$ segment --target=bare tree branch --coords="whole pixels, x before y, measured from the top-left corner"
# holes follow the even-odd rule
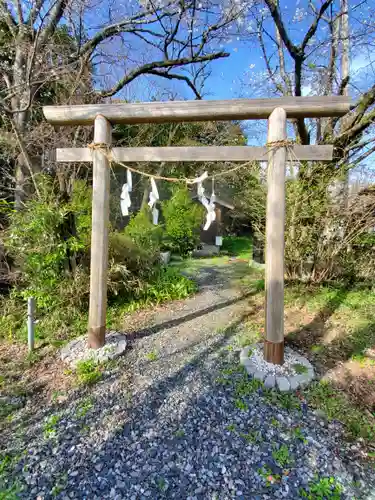
[[[39,46],[44,44],[49,37],[54,33],[58,24],[62,18],[66,7],[68,4],[69,0],[56,0],[56,2],[53,6],[50,13],[49,18],[48,24],[44,28],[39,37],[38,44]]]
[[[18,24],[20,25],[23,24],[24,20],[23,17],[22,8],[19,0],[13,0],[13,4],[17,13],[18,20]]]
[[[171,80],[178,80],[185,81],[187,84],[192,90],[198,100],[202,99],[202,97],[195,85],[188,76],[174,73],[158,71],[156,70],[150,70],[146,73],[149,74],[158,76]]]
[[[298,46],[294,45],[288,35],[283,22],[281,16],[278,6],[275,0],[265,0],[265,4],[266,3],[277,28],[282,39],[291,56],[295,59],[296,57],[300,56],[300,50]]]
[[[129,72],[110,89],[104,90],[99,93],[102,97],[108,97],[112,96],[121,90],[126,85],[141,75],[147,74],[159,68],[173,68],[188,65],[194,63],[198,63],[215,60],[220,58],[229,57],[229,53],[223,52],[219,52],[217,53],[209,54],[201,56],[195,56],[192,58],[188,57],[177,59],[157,61],[145,64],[138,68]]]
[[[304,38],[300,47],[302,52],[303,54],[307,45],[311,39],[315,34],[318,26],[319,21],[321,20],[323,15],[328,8],[331,4],[333,0],[326,0],[321,6],[317,15],[316,16],[315,20],[313,22],[310,26]]]
[[[126,32],[131,32],[135,30],[138,23],[140,28],[144,24],[153,24],[159,21],[155,19],[144,20],[149,14],[146,10],[121,22],[115,23],[105,27],[104,29],[97,33],[88,41],[80,48],[79,54],[82,56],[87,54],[91,54],[100,43],[109,38],[115,35]],[[162,18],[171,14],[167,13],[163,13],[161,16]]]
[[[28,19],[25,22],[31,26],[33,26],[40,13],[42,7],[44,2],[44,0],[34,0],[34,2],[33,6],[30,11]]]

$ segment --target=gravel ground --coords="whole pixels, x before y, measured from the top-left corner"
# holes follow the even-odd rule
[[[298,409],[290,410],[269,405],[263,394],[256,392],[247,397],[245,407],[239,407],[234,391],[237,375],[230,376],[225,369],[238,363],[238,352],[228,348],[244,315],[254,307],[249,297],[245,298],[236,290],[216,280],[210,284],[206,274],[201,279],[202,291],[193,298],[137,317],[137,327],[128,332],[130,347],[114,368],[109,369],[104,380],[92,387],[65,395],[49,407],[39,407],[35,400],[30,401],[17,415],[12,424],[14,433],[7,436],[8,455],[18,455],[8,473],[9,484],[16,481],[22,488],[19,498],[104,499],[157,499],[162,498],[197,499],[247,499],[300,498],[300,491],[317,477],[334,477],[343,488],[341,499],[375,499],[375,473],[357,460],[357,445],[344,443],[340,423],[328,423],[309,409],[303,413]],[[222,384],[225,378],[233,382],[228,385]]]

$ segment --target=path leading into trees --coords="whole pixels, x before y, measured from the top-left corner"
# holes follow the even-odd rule
[[[244,290],[234,284],[237,264],[211,265],[200,266],[195,275],[200,285],[200,292],[192,298],[152,311],[138,313],[127,319],[124,329],[129,334],[130,346],[124,357],[113,367],[109,367],[104,380],[89,388],[60,396],[49,407],[41,407],[33,403],[21,410],[13,422],[13,435],[8,438],[8,456],[15,456],[8,473],[8,484],[13,483],[22,490],[19,494],[20,498],[103,499],[162,499],[248,499],[299,498],[308,487],[324,488],[326,478],[332,478],[343,486],[342,497],[338,495],[329,498],[375,498],[375,472],[354,459],[356,445],[343,443],[341,425],[336,422],[328,423],[309,409],[304,413],[297,407],[290,409],[270,404],[265,395],[256,391],[241,399],[235,394],[240,390],[243,375],[236,372],[238,357],[235,343],[244,327],[244,321],[260,307],[254,288],[249,288],[245,297]],[[317,493],[311,493],[310,498],[318,498]]]

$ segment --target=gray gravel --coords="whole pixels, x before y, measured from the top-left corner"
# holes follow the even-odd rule
[[[157,499],[162,498],[197,499],[249,499],[300,498],[299,491],[317,476],[334,477],[344,488],[342,498],[375,498],[375,473],[359,463],[357,445],[344,443],[340,423],[328,423],[312,411],[288,410],[268,404],[262,393],[255,392],[245,399],[246,407],[240,409],[234,393],[237,375],[228,375],[227,369],[238,363],[239,353],[229,348],[247,310],[252,306],[251,299],[241,297],[240,292],[229,287],[206,284],[202,292],[193,298],[144,315],[143,323],[134,331],[127,331],[130,347],[114,369],[109,370],[104,380],[87,390],[72,392],[65,401],[41,409],[33,400],[18,414],[13,423],[13,434],[8,436],[6,454],[24,454],[8,474],[8,485],[16,480],[23,489],[19,498],[104,499]],[[274,458],[282,445],[288,448],[288,464],[283,466]],[[267,485],[267,478],[270,474],[278,480]],[[302,433],[297,437],[295,431],[297,425]],[[228,385],[222,384],[225,379],[232,382]]]

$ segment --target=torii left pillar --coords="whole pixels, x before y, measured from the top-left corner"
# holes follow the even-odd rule
[[[108,240],[109,214],[110,176],[109,161],[106,155],[99,148],[93,150],[93,181],[92,214],[91,250],[90,271],[90,297],[88,331],[88,346],[96,349],[103,346],[105,342],[107,295]],[[112,127],[108,120],[102,115],[97,115],[94,124],[94,144],[110,147],[111,143]]]
[[[272,112],[268,121],[268,143],[270,143],[270,149],[268,153],[267,193],[266,230],[265,262],[266,260],[265,277],[266,305],[265,326],[266,336],[264,344],[264,357],[267,362],[281,365],[284,361],[284,237],[285,215],[285,182],[286,148],[276,143],[281,143],[287,139],[286,120],[286,113],[284,109],[279,107]],[[275,143],[274,148],[271,143]]]

